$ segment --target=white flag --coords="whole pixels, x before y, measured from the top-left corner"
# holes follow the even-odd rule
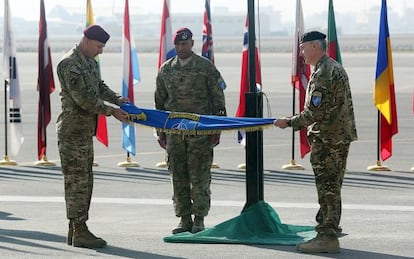
[[[11,17],[9,7],[9,0],[4,0],[4,36],[3,59],[3,79],[8,81],[8,88],[10,104],[9,109],[9,125],[11,153],[14,157],[17,155],[24,140],[22,128],[20,86],[17,66],[16,53],[16,49],[14,41],[13,32],[11,26]]]

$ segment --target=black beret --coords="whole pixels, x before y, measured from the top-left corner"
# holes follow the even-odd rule
[[[191,39],[193,35],[189,28],[179,28],[175,33],[173,36],[173,43],[176,44],[180,41],[185,41]]]
[[[97,25],[89,25],[83,32],[84,36],[91,40],[96,40],[104,44],[109,40],[110,36],[101,26]]]
[[[307,32],[302,35],[300,43],[303,43],[315,40],[321,40],[326,38],[326,35],[318,31],[309,31],[311,32]]]

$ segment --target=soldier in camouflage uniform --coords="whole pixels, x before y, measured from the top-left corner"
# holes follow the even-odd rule
[[[300,47],[306,63],[313,65],[314,69],[308,84],[304,110],[299,114],[292,117],[275,120],[274,125],[281,128],[292,127],[297,130],[307,127],[308,133],[308,140],[311,146],[311,153],[310,160],[314,172],[320,210],[319,223],[315,229],[318,233],[317,237],[305,243],[298,245],[298,250],[311,253],[324,252],[339,252],[339,243],[337,235],[341,213],[341,189],[344,176],[350,143],[357,140],[357,135],[350,87],[347,74],[341,65],[326,55],[326,34],[315,31],[303,34]]]
[[[192,52],[193,43],[192,34],[188,28],[181,28],[176,31],[173,39],[177,56],[166,61],[161,67],[156,80],[155,103],[156,109],[168,111],[193,113],[206,115],[210,114],[215,115],[226,116],[225,101],[223,90],[225,87],[225,83],[216,67],[208,60]],[[210,170],[213,159],[213,147],[219,143],[220,135],[176,135],[157,132],[159,145],[167,151],[167,164],[172,178],[173,192],[173,202],[176,216],[181,218],[179,225],[173,230],[173,234],[189,231],[195,233],[204,229],[204,217],[209,213],[211,190],[210,192],[211,175]],[[194,222],[192,216],[194,214]]]
[[[94,25],[85,29],[84,34],[79,44],[65,55],[57,67],[57,72],[61,86],[60,96],[62,110],[57,120],[58,146],[64,178],[64,183],[67,217],[69,219],[68,244],[79,247],[96,248],[105,247],[106,241],[93,235],[86,226],[93,188],[93,175],[92,171],[93,157],[93,143],[92,138],[96,133],[97,119],[98,114],[110,115],[123,122],[127,122],[127,113],[118,108],[105,104],[104,101],[117,105],[128,100],[119,96],[108,87],[100,78],[99,68],[94,56],[101,54],[109,35],[99,25]]]

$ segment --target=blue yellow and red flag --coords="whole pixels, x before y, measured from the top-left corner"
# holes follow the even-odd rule
[[[391,43],[388,26],[387,11],[387,7],[386,0],[382,0],[379,34],[377,58],[376,77],[374,91],[374,102],[376,107],[380,113],[380,147],[381,159],[384,161],[392,156],[392,136],[398,133],[397,115],[395,93]]]

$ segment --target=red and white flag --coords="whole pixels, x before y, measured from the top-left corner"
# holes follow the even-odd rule
[[[47,27],[45,13],[44,0],[40,0],[40,12],[39,31],[38,54],[38,82],[37,89],[39,93],[38,112],[38,159],[40,160],[46,155],[47,139],[46,129],[51,119],[50,95],[55,89],[52,66],[51,53],[50,48],[47,37]]]
[[[171,21],[169,11],[169,0],[164,0],[163,7],[161,23],[160,44],[159,50],[158,67],[159,69],[163,63],[167,60],[175,56],[176,55],[174,46],[172,40],[172,36]]]
[[[248,16],[246,16],[245,26],[245,30],[243,38],[243,48],[242,55],[241,74],[240,89],[239,100],[239,104],[235,116],[238,117],[245,117],[246,113],[246,108],[245,93],[250,92],[249,87],[249,60],[248,49],[249,45],[248,28]],[[259,56],[259,51],[255,45],[255,50],[256,84],[256,90],[261,92],[261,84],[262,86],[261,77],[261,70]],[[238,142],[244,145],[244,132],[238,131]]]
[[[304,31],[304,21],[301,0],[296,0],[296,15],[295,28],[293,48],[292,55],[292,67],[291,80],[292,86],[296,88],[299,93],[299,112],[303,111],[304,107],[305,98],[307,85],[309,80],[310,74],[310,65],[306,64],[304,59],[300,53],[300,38]],[[299,134],[300,136],[300,150],[301,158],[304,158],[306,154],[310,152],[310,146],[307,139],[307,134],[306,129],[302,129]]]

